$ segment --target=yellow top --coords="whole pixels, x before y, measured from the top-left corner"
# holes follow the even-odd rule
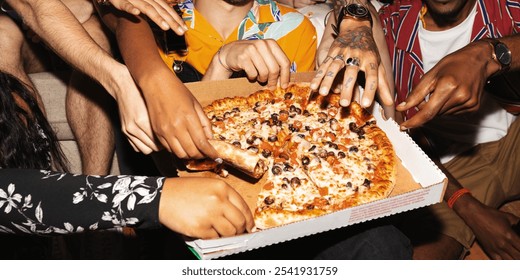
[[[315,59],[317,44],[317,37],[315,29],[311,22],[303,15],[291,8],[278,4],[272,0],[255,0],[253,7],[241,23],[228,38],[223,39],[198,11],[194,9],[193,0],[187,0],[180,3],[179,7],[183,13],[182,17],[189,29],[185,34],[186,43],[188,47],[188,53],[182,57],[175,53],[167,55],[160,50],[161,56],[167,65],[172,68],[174,60],[186,61],[204,75],[213,57],[224,44],[239,40],[272,39],[276,40],[291,62],[291,72],[298,72],[313,71],[315,66]]]

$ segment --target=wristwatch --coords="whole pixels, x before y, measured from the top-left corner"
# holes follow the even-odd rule
[[[489,43],[492,47],[492,56],[493,60],[497,62],[500,66],[500,70],[494,74],[493,75],[493,76],[507,71],[510,67],[512,60],[512,55],[510,49],[505,44],[500,41],[496,39],[489,39],[488,41]]]
[[[336,26],[332,25],[333,28],[337,36],[339,34],[339,30],[341,23],[344,19],[348,18],[360,21],[370,21],[370,28],[373,24],[372,17],[368,8],[363,5],[356,3],[352,3],[346,5],[341,8],[340,12],[336,21]]]

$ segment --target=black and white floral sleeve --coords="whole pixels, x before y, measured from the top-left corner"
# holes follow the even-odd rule
[[[159,227],[158,213],[160,196],[165,177],[130,176],[126,175],[95,176],[75,175],[39,170],[17,169],[0,169],[0,233],[48,235],[67,234],[91,230],[117,228],[125,227],[146,228]]]

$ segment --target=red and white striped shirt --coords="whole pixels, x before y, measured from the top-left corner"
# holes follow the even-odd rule
[[[424,74],[423,62],[418,37],[418,33],[420,21],[419,16],[422,5],[422,1],[418,0],[394,0],[393,4],[387,5],[382,7],[379,12],[390,54],[392,62],[396,88],[396,105],[404,101],[415,85],[417,85]],[[520,32],[520,2],[517,0],[477,0],[477,14],[473,26],[471,38],[471,42],[484,38],[498,38]],[[406,114],[407,119],[417,113],[416,109],[410,109]]]

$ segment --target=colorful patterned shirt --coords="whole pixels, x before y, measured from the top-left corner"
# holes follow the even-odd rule
[[[420,22],[419,15],[422,6],[422,2],[417,0],[394,0],[393,4],[385,6],[380,10],[380,16],[393,65],[393,72],[395,79],[397,98],[396,104],[403,102],[406,98],[408,94],[419,82],[424,73],[422,57],[418,36],[418,31]],[[512,0],[477,0],[477,14],[473,26],[471,38],[471,42],[484,38],[498,38],[520,32],[520,2]],[[416,113],[416,109],[410,109],[407,113],[407,117],[411,117]]]
[[[291,72],[302,72],[314,70],[317,44],[317,37],[315,29],[309,19],[293,9],[276,3],[272,0],[255,0],[253,6],[241,23],[236,28],[228,38],[223,39],[198,11],[194,7],[193,0],[186,0],[178,5],[182,12],[182,16],[189,29],[185,35],[188,51],[187,56],[181,57],[176,54],[165,55],[161,52],[164,61],[171,68],[174,60],[185,61],[193,66],[200,73],[204,74],[209,66],[210,62],[221,46],[239,40],[272,39],[276,40],[291,62]]]

